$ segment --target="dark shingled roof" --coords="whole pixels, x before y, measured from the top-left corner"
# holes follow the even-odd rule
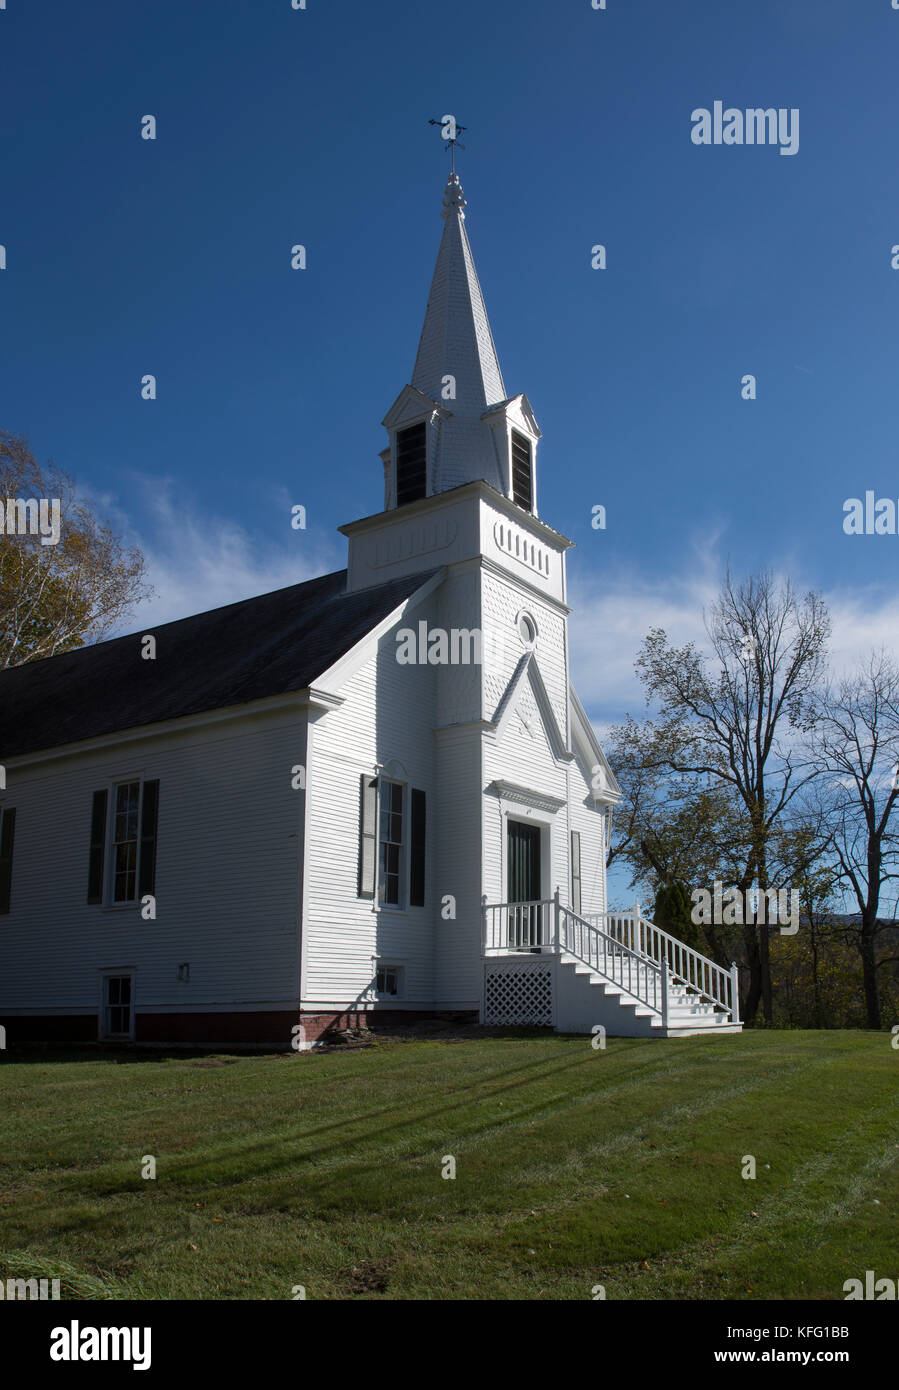
[[[192,714],[232,706],[307,687],[428,579],[433,571],[413,575],[347,595],[345,570],[197,615],[0,672],[0,760]],[[158,644],[156,661],[141,659],[141,637],[152,632]]]

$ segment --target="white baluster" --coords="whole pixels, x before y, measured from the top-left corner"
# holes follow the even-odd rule
[[[732,1022],[736,1023],[740,1021],[739,975],[738,967],[735,962],[732,962],[730,974],[731,992],[731,1014]]]

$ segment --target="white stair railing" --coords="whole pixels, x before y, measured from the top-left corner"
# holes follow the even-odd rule
[[[639,954],[658,964],[667,961],[673,982],[687,985],[709,1001],[725,1009],[735,1022],[739,1021],[739,994],[738,971],[735,963],[727,970],[641,916],[640,905],[636,903],[632,913],[585,914],[585,919],[593,924],[605,923],[608,933]]]
[[[542,950],[552,951],[557,949],[556,899],[513,902],[488,905],[485,897],[482,901],[483,921],[483,948],[485,954],[496,951],[523,950],[527,951]]]
[[[484,954],[515,951],[564,952],[576,958],[600,975],[617,984],[638,1000],[662,1015],[667,1025],[667,994],[663,977],[667,972],[667,965],[660,966],[627,945],[613,935],[562,906],[558,889],[553,899],[492,904],[482,899]]]
[[[638,903],[631,914],[616,912],[580,915],[561,905],[558,889],[553,899],[490,904],[482,897],[484,953],[516,951],[566,952],[659,1013],[667,1027],[669,984],[687,986],[703,999],[726,1011],[734,1023],[739,1022],[739,980],[735,963],[728,971],[643,917]]]
[[[618,935],[605,930],[563,906],[560,910],[560,949],[581,961],[598,974],[620,986],[635,998],[661,1015],[664,1025],[668,1025],[667,963],[658,964],[622,941]]]

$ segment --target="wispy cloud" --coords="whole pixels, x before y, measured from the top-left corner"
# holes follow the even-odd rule
[[[284,516],[283,538],[260,537],[239,523],[189,504],[171,478],[137,478],[141,500],[141,523],[120,505],[117,496],[79,489],[128,545],[139,545],[147,562],[147,579],[154,591],[119,628],[123,632],[180,618],[293,584],[345,566],[344,543],[309,530],[291,530],[289,505],[277,510]]]
[[[569,586],[571,667],[573,682],[591,717],[600,729],[622,720],[628,712],[639,718],[645,711],[644,691],[634,671],[634,660],[650,627],[663,627],[673,645],[681,646],[691,641],[701,648],[708,646],[703,614],[712,606],[727,565],[717,547],[693,550],[681,573],[662,580],[648,581],[636,571],[619,572],[611,583],[588,578],[578,579]],[[874,648],[899,649],[899,596],[885,585],[854,589],[843,588],[823,593],[833,623],[829,654],[831,675],[837,679],[859,665]],[[793,575],[794,586],[801,595],[807,587]]]
[[[724,567],[715,544],[694,545],[682,573],[665,580],[649,580],[635,569],[617,570],[613,579],[576,576],[569,585],[571,670],[573,683],[593,720],[601,725],[620,721],[628,711],[638,718],[644,709],[644,693],[634,671],[634,662],[641,643],[651,627],[662,627],[677,646],[692,641],[702,647],[706,638],[702,612],[713,603]]]
[[[840,589],[825,595],[831,615],[833,631],[830,647],[832,672],[835,678],[847,673],[867,657],[872,650],[878,650],[882,647],[895,652],[899,649],[899,595],[885,585],[856,590]]]

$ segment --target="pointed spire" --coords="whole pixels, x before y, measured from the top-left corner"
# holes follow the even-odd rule
[[[530,479],[530,504],[518,502],[536,513],[534,459],[540,432],[525,395],[508,399],[465,227],[465,200],[458,175],[451,173],[442,202],[444,226],[411,383],[402,390],[383,420],[391,445],[381,455],[385,473],[385,511],[480,480],[517,502],[522,495],[522,475]],[[517,483],[513,477],[512,449],[516,450]]]
[[[506,399],[505,388],[464,223],[466,202],[458,175],[450,174],[443,200],[444,228],[432,282],[411,385],[436,401],[444,400],[452,413],[480,416],[486,409]],[[443,396],[444,380],[449,375],[455,380],[455,398]]]

